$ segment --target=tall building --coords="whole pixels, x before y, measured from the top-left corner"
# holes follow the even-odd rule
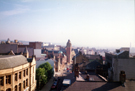
[[[71,50],[72,48],[70,40],[68,40],[66,48],[66,52],[67,58],[67,63],[71,63],[72,58],[71,57]]]

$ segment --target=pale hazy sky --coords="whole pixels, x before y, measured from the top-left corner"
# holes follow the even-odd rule
[[[12,40],[16,39],[21,40],[49,42],[56,43],[61,43],[66,44],[66,43],[70,38],[72,44],[76,46],[102,47],[129,47],[131,42],[132,47],[135,47],[135,37],[134,20],[135,22],[134,15],[134,0],[0,0],[0,39],[5,39],[9,38]]]

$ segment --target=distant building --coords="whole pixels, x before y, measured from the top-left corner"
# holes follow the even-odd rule
[[[10,41],[9,37],[5,43],[5,41],[1,41],[1,44],[13,44],[22,45],[22,43],[15,39],[14,41]]]
[[[35,71],[36,67],[36,63],[34,55],[33,58],[26,59],[24,56],[20,55],[1,55],[0,58],[0,90],[3,91],[34,91],[36,87],[36,83],[35,76],[36,72]]]
[[[88,50],[88,53],[86,54],[95,55],[95,51],[93,50]]]
[[[10,44],[0,44],[0,55],[22,55],[26,56],[26,51],[27,53],[27,58],[32,58],[32,56],[34,53],[33,47],[29,46],[30,45],[26,46],[24,45]]]
[[[72,57],[71,56],[71,52],[72,46],[70,41],[69,39],[66,46],[66,50],[67,60],[68,63],[71,63]]]
[[[89,62],[89,59],[84,55],[80,52],[75,56],[73,58],[73,69],[77,63],[81,71],[84,70],[85,70],[85,64],[86,66]]]
[[[49,46],[49,43],[43,43],[42,47],[43,46]]]
[[[100,55],[94,55],[86,54],[86,56],[88,59],[95,60],[100,60],[100,58],[101,60]]]
[[[5,42],[7,43],[1,43],[0,46],[0,55],[8,55],[11,51],[12,49],[12,51],[15,55],[19,55],[24,53],[24,51],[26,48],[27,46],[27,51],[29,52],[29,56],[27,57],[32,58],[32,55],[35,55],[37,57],[41,57],[41,48],[42,42],[30,42],[29,45],[22,45],[18,44],[17,40],[15,40],[15,43],[11,43],[9,39]]]
[[[46,48],[48,50],[56,50],[56,51],[60,50],[60,47],[55,45],[47,45],[42,47]]]
[[[54,68],[55,72],[57,72],[64,69],[65,68],[65,64],[67,61],[67,56],[61,51],[52,50],[48,50],[45,48],[43,48],[42,51],[43,54],[46,54],[46,58],[48,58],[54,60]]]
[[[41,56],[41,52],[42,42],[29,42],[29,45],[32,46],[33,46],[34,50],[34,55],[37,57],[35,58],[40,58]]]

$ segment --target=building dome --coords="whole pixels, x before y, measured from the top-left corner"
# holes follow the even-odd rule
[[[10,44],[10,39],[8,38],[6,42],[8,44]]]
[[[67,47],[71,47],[71,43],[70,40],[68,40],[67,45]]]

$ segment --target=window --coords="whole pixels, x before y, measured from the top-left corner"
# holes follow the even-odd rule
[[[17,91],[17,84],[15,87],[15,91]]]
[[[23,76],[25,77],[25,69],[23,72]]]
[[[19,83],[19,91],[21,91],[21,83]]]
[[[26,79],[26,86],[28,86],[28,79]]]
[[[7,75],[9,76],[6,76],[6,84],[11,84],[11,75]]]
[[[19,72],[19,79],[21,79],[21,72]]]
[[[33,74],[34,72],[34,66],[33,68]]]
[[[15,81],[17,81],[17,73],[15,73]]]
[[[23,81],[23,87],[25,90],[25,81]]]
[[[28,75],[28,69],[26,69],[26,75]]]
[[[4,86],[4,76],[2,77],[0,77],[0,85],[3,86]]]
[[[34,83],[34,77],[33,75],[32,83]]]
[[[11,88],[9,88],[5,91],[11,91]]]

